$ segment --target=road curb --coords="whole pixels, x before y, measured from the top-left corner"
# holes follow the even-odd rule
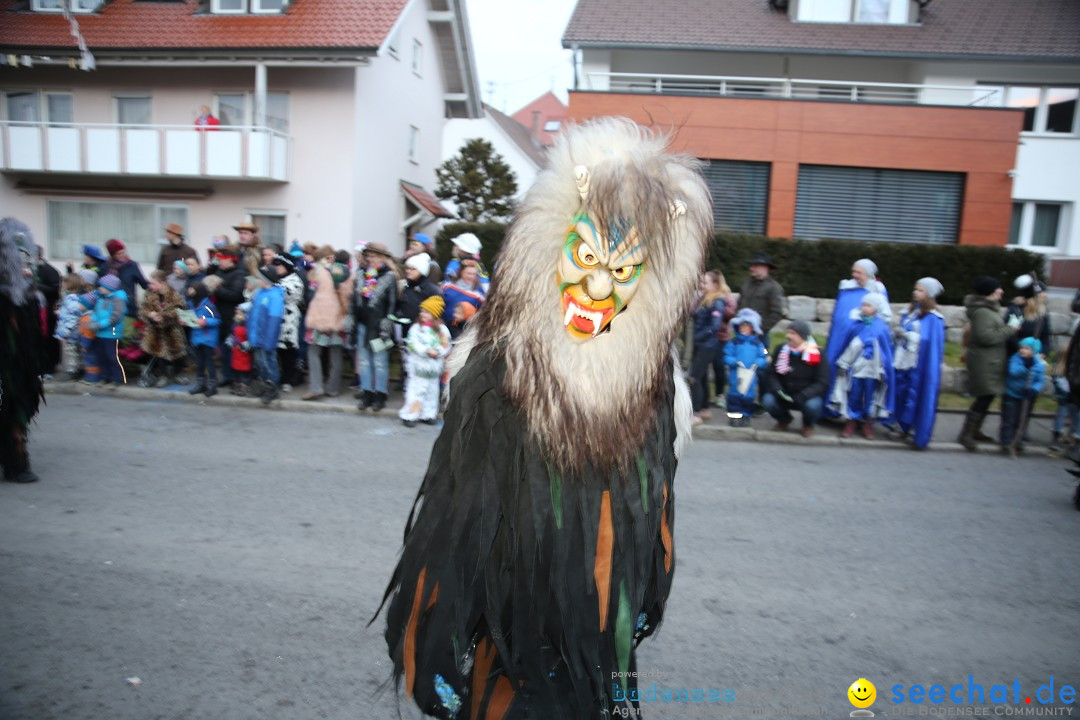
[[[141,388],[129,385],[114,389],[79,383],[48,382],[45,387],[47,396],[55,395],[124,398],[122,399],[239,408],[267,411],[306,413],[325,413],[382,419],[400,422],[395,409],[389,408],[378,413],[358,411],[353,400],[327,399],[319,401],[304,401],[287,397],[277,399],[267,406],[263,406],[258,398],[234,396],[226,391],[211,398],[200,395],[189,395],[186,388],[175,390]],[[804,438],[797,431],[782,432],[749,428],[734,428],[706,422],[695,427],[693,433],[696,440],[731,442],[757,442],[815,447],[839,447],[911,450],[905,443],[882,439],[842,438],[830,432],[819,432],[809,438]],[[949,452],[965,452],[963,446],[954,442],[933,442],[926,450]],[[1001,453],[996,445],[982,444],[978,452]]]

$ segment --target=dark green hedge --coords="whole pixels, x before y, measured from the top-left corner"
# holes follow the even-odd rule
[[[849,276],[852,262],[867,256],[878,265],[880,277],[887,287],[894,302],[906,301],[916,280],[929,275],[937,278],[945,287],[944,295],[938,301],[944,304],[959,304],[970,291],[973,280],[980,275],[996,276],[1008,290],[1015,276],[1034,271],[1045,279],[1045,261],[1042,255],[1024,250],[995,247],[842,241],[838,240],[804,241],[727,233],[717,233],[710,249],[708,268],[721,268],[731,288],[737,290],[747,276],[746,261],[757,252],[768,252],[777,266],[774,274],[789,295],[835,297],[838,281]],[[505,225],[498,223],[453,223],[443,227],[436,240],[440,260],[445,263],[450,254],[450,238],[464,232],[474,232],[483,243],[482,259],[490,269],[506,229]]]

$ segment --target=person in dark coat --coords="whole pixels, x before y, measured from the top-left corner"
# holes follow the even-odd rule
[[[183,229],[179,224],[171,223],[164,228],[168,244],[161,250],[157,263],[157,269],[170,273],[173,269],[173,263],[178,260],[184,261],[188,258],[197,258],[197,253],[193,248],[186,244],[184,240]]]
[[[237,246],[231,245],[218,249],[216,256],[218,260],[218,276],[221,280],[221,284],[216,291],[213,298],[221,320],[220,331],[220,338],[222,365],[222,380],[220,387],[231,386],[236,379],[229,359],[231,355],[229,350],[225,345],[231,334],[233,319],[237,307],[245,301],[244,294],[246,279],[246,270],[240,266],[241,250]]]
[[[44,297],[47,325],[47,332],[45,340],[42,373],[51,375],[60,361],[61,343],[54,336],[57,324],[57,310],[60,300],[60,288],[61,280],[60,273],[45,260],[43,250],[39,245],[35,276],[38,288]]]
[[[41,379],[41,362],[43,329],[40,318],[39,294],[34,288],[32,269],[37,252],[29,227],[13,218],[4,218],[0,223],[0,324],[5,330],[5,341],[0,343],[0,456],[5,481],[30,484],[39,478],[31,471],[28,444],[29,425],[36,414],[44,394]]]
[[[396,316],[400,319],[415,323],[418,317],[420,304],[429,297],[440,294],[438,287],[431,282],[428,276],[431,266],[430,256],[425,253],[410,256],[405,262],[405,282],[402,288],[397,307]],[[404,332],[408,331],[407,327]]]
[[[121,286],[127,297],[126,317],[138,318],[138,305],[135,288],[136,284],[146,290],[148,286],[148,281],[144,276],[138,264],[131,260],[127,253],[125,245],[120,240],[112,239],[105,244],[111,258],[105,272],[117,275],[121,282]]]
[[[96,246],[87,244],[82,246],[83,256],[83,264],[80,269],[88,269],[92,270],[100,276],[105,273],[105,269],[108,262],[108,257]]]
[[[828,364],[823,361],[823,355],[811,333],[808,322],[795,320],[788,327],[785,343],[777,345],[772,354],[772,360],[766,371],[763,381],[762,403],[765,409],[776,421],[773,431],[786,431],[793,420],[792,411],[799,411],[802,416],[802,436],[809,437],[813,434],[816,422],[822,413],[830,377]]]
[[[965,352],[968,375],[969,392],[975,399],[969,409],[957,442],[970,452],[977,449],[977,441],[994,442],[993,438],[981,433],[981,428],[994,397],[1004,392],[1008,340],[1014,336],[1021,322],[1019,316],[1012,316],[1008,325],[1002,318],[1000,300],[1003,294],[1002,286],[996,278],[985,276],[976,279],[973,293],[965,297],[969,327]]]
[[[378,411],[384,408],[387,401],[389,380],[389,365],[388,350],[392,344],[392,322],[388,317],[397,306],[397,277],[388,262],[393,256],[383,243],[374,242],[368,244],[364,252],[367,268],[363,276],[357,278],[354,307],[357,356],[357,364],[360,374],[362,394],[358,409]]]
[[[741,285],[738,309],[748,308],[756,311],[762,318],[761,328],[766,347],[768,344],[768,333],[784,317],[785,295],[783,287],[771,275],[771,270],[775,268],[770,256],[764,253],[757,253],[748,263],[750,277]]]

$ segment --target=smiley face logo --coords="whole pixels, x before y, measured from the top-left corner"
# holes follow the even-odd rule
[[[848,697],[853,706],[857,708],[866,708],[873,704],[876,698],[876,689],[874,685],[864,678],[860,678],[851,685],[848,690]]]

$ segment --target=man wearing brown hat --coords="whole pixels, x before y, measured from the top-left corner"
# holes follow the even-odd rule
[[[785,293],[783,287],[769,275],[775,267],[770,256],[764,253],[757,253],[747,263],[750,277],[741,285],[738,309],[748,308],[757,312],[762,318],[762,332],[766,335],[765,340],[768,347],[768,332],[784,317]]]
[[[238,234],[238,243],[243,256],[243,263],[249,275],[257,276],[259,267],[262,263],[260,241],[257,234],[260,229],[251,221],[246,221],[233,226]]]
[[[389,367],[388,349],[392,344],[393,323],[387,316],[397,308],[397,276],[389,264],[393,256],[384,244],[377,242],[367,243],[363,253],[366,266],[364,274],[357,278],[354,300],[354,310],[356,334],[357,364],[361,382],[361,398],[358,408],[362,410],[370,409],[376,412],[385,407],[388,393]]]
[[[157,264],[157,269],[169,274],[173,271],[173,263],[178,260],[183,261],[189,258],[197,258],[197,253],[193,248],[186,244],[182,227],[176,223],[171,223],[164,228],[165,233],[168,244],[161,250]]]

